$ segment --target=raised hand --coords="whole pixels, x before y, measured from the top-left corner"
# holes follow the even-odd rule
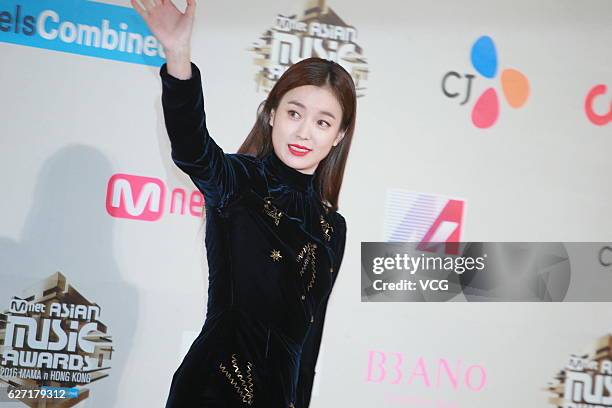
[[[191,37],[196,5],[196,0],[187,0],[187,6],[184,14],[179,11],[171,0],[130,0],[133,7],[143,18],[147,24],[149,29],[155,36],[162,45],[166,54],[171,53],[189,53]]]

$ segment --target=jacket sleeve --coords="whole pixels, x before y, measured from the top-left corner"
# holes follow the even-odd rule
[[[190,79],[179,79],[169,74],[166,62],[161,66],[160,71],[162,86],[162,93],[161,97],[165,123],[171,146],[171,157],[175,164],[189,176],[199,190],[203,193],[207,205],[215,207],[221,206],[251,177],[246,155],[232,154],[226,154],[211,137],[207,128],[201,77],[201,73],[196,65],[191,61],[192,75]]]
[[[300,370],[297,387],[296,408],[308,408],[310,403],[315,374],[315,368],[319,353],[321,341],[322,337],[327,306],[331,292],[323,300],[317,311],[303,346],[300,364]],[[332,278],[332,292],[343,259],[346,237],[346,222],[340,215],[339,230],[337,244],[335,251],[336,257],[336,261]]]

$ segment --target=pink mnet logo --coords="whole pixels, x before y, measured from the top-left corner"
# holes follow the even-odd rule
[[[157,221],[163,216],[166,193],[166,187],[160,179],[149,177],[118,173],[110,177],[107,185],[106,204],[106,209],[109,215],[118,218],[123,218],[147,221]],[[181,188],[174,188],[170,197],[170,213],[179,213],[185,215],[188,203],[189,214],[200,218],[203,213],[204,197],[199,191],[195,190],[190,194],[189,202],[187,202],[187,192]]]
[[[487,374],[485,369],[482,365],[474,364],[464,364],[460,359],[452,362],[444,358],[439,358],[435,361],[427,361],[421,355],[409,364],[405,363],[404,354],[397,352],[387,352],[376,350],[369,350],[365,381],[369,383],[404,384],[423,387],[428,389],[445,387],[455,390],[463,388],[473,392],[480,392],[485,388],[487,381]]]

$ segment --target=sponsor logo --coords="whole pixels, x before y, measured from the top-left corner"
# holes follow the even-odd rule
[[[598,258],[600,265],[604,267],[608,267],[612,265],[612,246],[607,245],[599,249]]]
[[[460,255],[459,243],[461,239],[461,234],[463,222],[464,200],[445,197],[437,195],[414,192],[397,189],[389,189],[387,192],[384,227],[384,240],[388,242],[421,242],[417,249],[430,252],[437,252],[441,250],[445,253],[451,255]]]
[[[114,350],[108,327],[103,323],[100,306],[90,301],[69,284],[63,274],[56,272],[35,287],[25,291],[21,297],[16,296],[10,300],[8,310],[0,314],[0,382],[19,388],[48,386],[61,387],[71,389],[71,398],[86,399],[90,394],[90,390],[85,386],[108,376],[111,368],[109,364]]]
[[[0,42],[9,43],[100,58],[159,67],[166,59],[161,45],[148,29],[140,15],[132,8],[85,0],[67,1],[37,0],[38,1],[4,0],[0,6]]]
[[[584,353],[571,355],[564,368],[560,370],[545,390],[554,393],[554,397],[549,398],[549,403],[556,407],[569,408],[605,408],[612,407],[612,335],[608,334],[595,341]]]
[[[109,215],[118,218],[123,218],[146,221],[159,221],[165,212],[166,187],[162,180],[157,178],[140,176],[120,173],[113,175],[107,183],[106,204],[106,209]],[[197,217],[203,216],[204,197],[202,193],[195,189],[189,195],[189,201],[187,198],[188,194],[186,190],[181,188],[174,188],[170,195],[170,213],[183,215],[187,214]]]
[[[412,395],[392,393],[385,396],[386,402],[402,404],[415,404],[415,406],[427,406],[445,408],[456,408],[460,405],[454,401],[439,398],[435,395],[442,391],[481,393],[486,389],[488,378],[488,372],[482,364],[467,363],[461,359],[439,358],[427,358],[423,356],[406,357],[405,353],[376,350],[368,350],[367,361],[367,366],[365,370],[365,382],[371,386],[382,385],[389,385],[398,386],[397,390],[405,391],[419,390],[419,397]],[[434,391],[432,397],[422,393],[427,390]],[[386,386],[384,390],[390,390]]]
[[[599,126],[603,126],[611,122],[612,122],[612,96],[610,96],[610,102],[608,111],[602,114],[596,112],[595,106],[601,99],[602,107],[605,99],[604,95],[607,93],[607,89],[606,85],[601,84],[593,87],[588,93],[586,97],[584,106],[586,115],[589,121],[594,124]]]
[[[300,16],[276,14],[274,25],[263,33],[258,41],[246,50],[256,53],[254,64],[260,69],[255,76],[258,91],[269,92],[280,77],[291,65],[310,57],[319,57],[337,62],[350,73],[355,83],[357,97],[364,96],[365,86],[369,71],[363,51],[357,40],[357,32],[356,28],[344,22],[332,8],[328,6],[324,0],[308,0]]]
[[[498,79],[498,53],[493,39],[486,35],[478,38],[472,46],[470,56],[472,66],[483,79]],[[474,126],[482,129],[489,128],[497,122],[500,112],[499,92],[495,86],[488,86],[479,96],[472,108],[471,119]],[[499,77],[503,94],[508,104],[513,108],[519,108],[525,105],[530,93],[530,85],[528,79],[521,71],[511,68],[505,68]],[[442,91],[445,96],[452,99],[463,98],[459,105],[466,105],[471,99],[472,89],[477,75],[470,73],[462,74],[456,71],[448,71],[442,79]]]

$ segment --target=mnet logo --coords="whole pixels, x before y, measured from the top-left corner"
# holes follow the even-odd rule
[[[106,209],[109,215],[118,218],[123,218],[147,221],[158,221],[163,216],[166,193],[166,187],[161,179],[125,174],[115,174],[108,180],[106,199]],[[187,202],[186,198],[187,194],[184,189],[177,188],[172,191],[171,198],[170,213],[177,213],[179,207],[181,216],[186,213]],[[198,191],[193,191],[190,196],[189,205],[189,214],[197,217],[201,217],[204,203],[204,196]]]
[[[23,299],[13,298],[10,303],[9,312],[13,314],[25,314],[28,312],[33,312],[40,313],[44,312],[44,304],[39,303],[29,304],[29,302]]]
[[[9,310],[10,313],[19,314],[25,314],[27,311],[27,306],[28,302],[24,300],[20,299],[14,299],[16,298],[12,299],[10,303]]]

